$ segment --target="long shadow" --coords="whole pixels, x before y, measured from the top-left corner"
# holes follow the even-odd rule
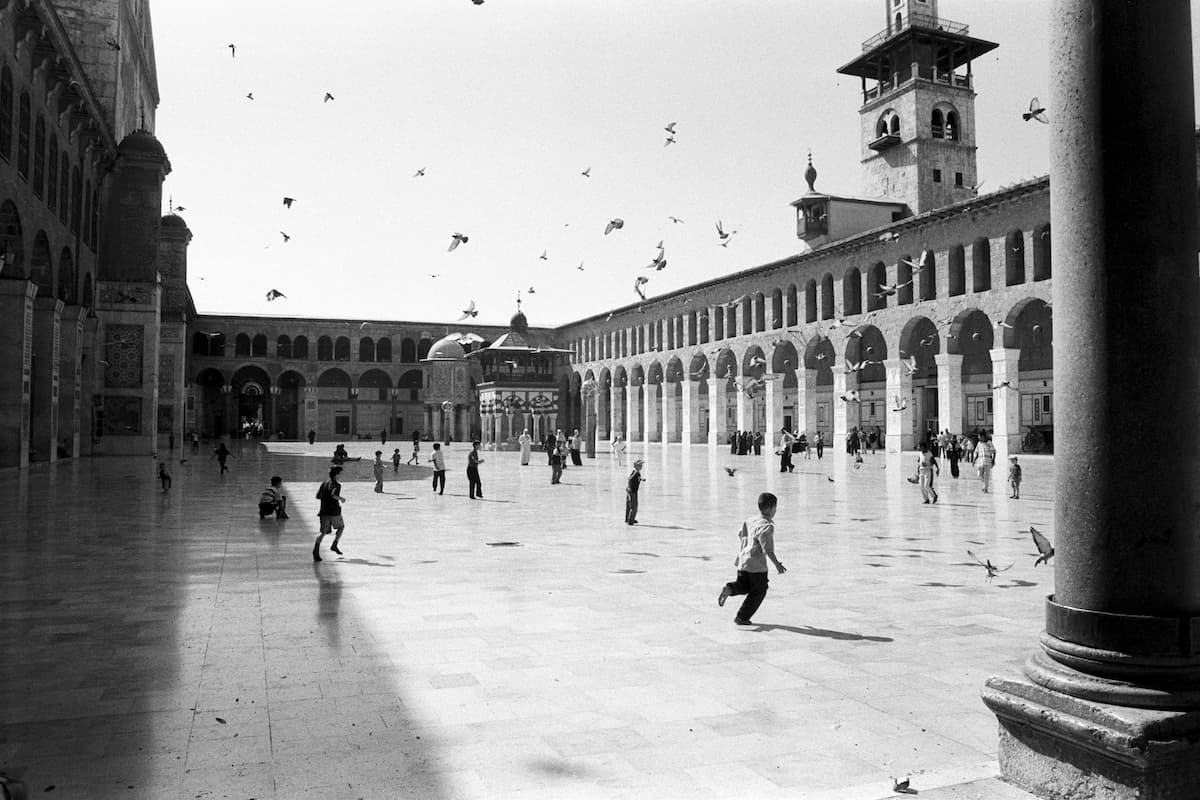
[[[659,525],[638,522],[638,528],[646,528],[670,530],[695,531],[695,529],[690,527],[677,525]]]
[[[361,558],[339,558],[335,560],[326,558],[329,564],[345,564],[360,565],[387,568],[394,568],[395,564],[382,563]]]
[[[750,630],[759,632],[777,630],[804,635],[832,639],[842,641],[865,641],[885,643],[894,642],[893,638],[881,636],[871,636],[848,632],[817,628],[810,626],[801,627],[776,624],[755,624]]]

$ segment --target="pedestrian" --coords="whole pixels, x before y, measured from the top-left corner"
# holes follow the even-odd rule
[[[812,448],[809,445],[806,433],[802,431],[799,435],[797,443],[806,460],[810,460]]]
[[[626,449],[626,444],[622,438],[620,432],[614,434],[611,446],[611,449],[618,466],[623,466]]]
[[[158,466],[158,476],[164,492],[168,491],[171,487],[172,481],[170,474],[166,470],[165,462],[160,462]]]
[[[387,433],[386,428],[380,431],[381,446],[386,445],[387,437]]]
[[[574,429],[570,442],[570,451],[571,461],[574,466],[582,466],[581,454],[582,438],[578,428]]]
[[[384,493],[383,484],[384,470],[385,468],[382,459],[382,451],[375,451],[375,460],[373,463],[373,472],[376,484],[374,489],[375,493]]]
[[[781,429],[781,446],[779,451],[780,457],[780,473],[793,471],[792,455],[794,436],[786,427]]]
[[[725,584],[718,597],[718,605],[722,607],[730,596],[747,595],[735,618],[736,625],[751,625],[751,619],[760,606],[768,590],[768,558],[780,575],[787,572],[786,568],[777,558],[774,551],[774,519],[778,501],[776,495],[764,491],[758,498],[759,516],[745,520],[739,532],[740,548],[735,563],[737,570],[737,580]]]
[[[316,434],[315,430],[310,430],[307,435],[308,443],[311,445],[315,444]]]
[[[524,429],[518,440],[520,448],[521,459],[520,463],[524,466],[529,464],[531,453],[532,438],[529,434],[528,429]]]
[[[754,455],[761,455],[761,451],[765,438],[761,431],[756,431],[753,435],[753,447]]]
[[[414,434],[412,442],[412,450],[410,458],[406,463],[406,465],[419,465],[420,440],[418,435]]]
[[[625,521],[628,526],[638,524],[637,516],[638,508],[638,495],[641,483],[645,480],[641,472],[644,462],[640,459],[633,461],[633,469],[627,479]]]
[[[995,447],[985,433],[981,434],[976,450],[976,470],[981,482],[981,490],[985,493],[990,493],[991,475],[995,458]]]
[[[193,453],[199,452],[200,437],[197,431],[193,430],[190,435],[191,443],[191,449]]]
[[[282,490],[282,479],[278,476],[271,476],[269,487],[262,492],[259,503],[259,520],[266,519],[269,515],[274,514],[276,519],[288,519],[289,517],[286,511],[286,497]]]
[[[563,470],[564,448],[556,443],[551,452],[550,459],[551,473],[551,485],[559,484]]]
[[[223,474],[228,471],[226,460],[231,454],[222,441],[215,450],[213,456],[218,460],[220,467],[220,474]]]
[[[466,469],[469,486],[469,495],[470,499],[483,499],[481,482],[479,472],[478,465],[485,462],[480,456],[480,442],[476,440],[472,442],[472,449],[468,456],[468,464]]]
[[[949,461],[951,474],[953,478],[957,479],[960,473],[959,468],[959,461],[962,456],[962,450],[956,435],[951,437],[946,453],[946,456]]]
[[[430,460],[433,464],[433,490],[440,495],[444,494],[446,468],[444,454],[440,443],[433,443],[433,451]]]
[[[1018,458],[1015,454],[1009,457],[1010,464],[1008,474],[1008,482],[1011,488],[1010,499],[1019,499],[1020,486],[1022,479],[1022,469],[1018,462]]]
[[[566,456],[568,449],[567,438],[561,429],[556,429],[555,445],[558,449],[562,458],[560,459],[561,467],[564,471],[567,467]]]
[[[398,473],[398,469],[400,465],[401,461],[401,454],[399,448],[394,448],[393,455],[392,453],[391,459],[394,469],[394,473]]]
[[[343,555],[338,546],[345,527],[341,507],[345,500],[341,495],[341,485],[337,478],[344,469],[339,466],[332,466],[329,471],[329,478],[321,484],[315,496],[320,502],[319,515],[319,533],[313,548],[313,560],[319,563],[322,559],[319,552],[320,544],[326,535],[333,532],[335,536],[330,548],[333,553]]]
[[[934,475],[940,473],[940,465],[927,444],[923,444],[918,459],[916,474],[923,498],[924,504],[937,503],[938,495],[934,487]]]
[[[547,434],[546,438],[543,442],[543,448],[547,455],[548,460],[546,464],[550,465],[553,451],[557,441],[555,434]]]
[[[818,460],[822,460],[823,456],[824,444],[823,433],[819,431],[817,434],[816,443],[816,449]]]
[[[740,432],[735,430],[729,437],[730,448],[731,450],[731,455],[737,455],[740,439]]]

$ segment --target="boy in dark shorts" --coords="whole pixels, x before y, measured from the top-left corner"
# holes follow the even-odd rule
[[[273,513],[277,519],[289,519],[286,509],[286,497],[282,491],[282,480],[278,475],[270,478],[270,486],[261,493],[259,504],[259,519],[265,519]]]
[[[333,466],[329,472],[329,478],[319,488],[315,498],[320,499],[319,519],[320,523],[319,534],[315,541],[313,551],[313,560],[317,562],[322,560],[318,550],[325,535],[334,532],[334,540],[330,548],[332,552],[342,555],[338,545],[345,526],[341,512],[341,506],[345,499],[341,495],[341,485],[337,478],[343,470],[341,466]]]
[[[752,625],[751,618],[760,606],[768,590],[768,558],[780,574],[786,573],[786,568],[776,558],[773,547],[774,525],[773,518],[777,509],[777,497],[771,493],[761,493],[758,498],[759,516],[745,520],[739,532],[740,550],[735,562],[738,571],[736,580],[725,584],[718,597],[718,605],[723,607],[729,597],[735,595],[747,595],[735,619],[737,625]]]

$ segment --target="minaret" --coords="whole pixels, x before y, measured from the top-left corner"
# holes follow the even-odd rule
[[[863,102],[860,112],[862,151],[867,194],[903,201],[915,215],[974,196],[978,180],[976,168],[976,140],[972,60],[996,48],[998,44],[969,36],[969,26],[938,17],[937,0],[885,0],[886,28],[864,42],[862,55],[838,69],[839,73],[861,77]]]

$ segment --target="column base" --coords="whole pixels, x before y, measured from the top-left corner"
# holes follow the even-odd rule
[[[1046,687],[1024,677],[991,677],[984,686],[983,700],[1000,721],[999,756],[1001,778],[1040,797],[1067,800],[1183,800],[1196,797],[1200,779],[1200,711],[1178,711],[1129,707],[1083,699]],[[1043,667],[1032,663],[1029,668],[1037,671]],[[1080,674],[1080,681],[1096,680]]]

